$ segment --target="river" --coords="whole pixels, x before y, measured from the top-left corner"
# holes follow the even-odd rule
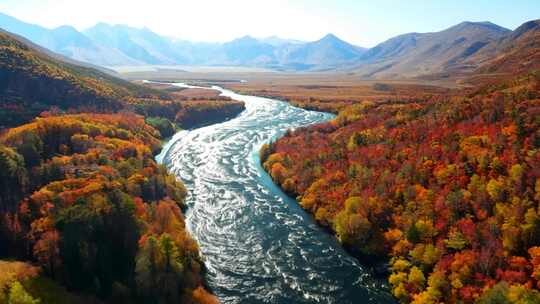
[[[246,102],[246,110],[234,119],[222,123],[177,133],[166,145],[157,159],[166,165],[170,171],[183,181],[188,190],[187,204],[189,208],[186,217],[188,228],[198,242],[208,270],[206,276],[209,287],[224,303],[395,303],[382,282],[371,275],[369,271],[343,249],[335,238],[317,225],[311,216],[301,209],[296,201],[283,193],[271,180],[259,164],[258,151],[262,144],[283,135],[286,130],[326,121],[332,118],[331,114],[303,110],[278,100],[238,94],[218,87],[212,87],[221,91],[222,95]]]

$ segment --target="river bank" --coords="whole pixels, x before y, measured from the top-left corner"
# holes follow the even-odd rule
[[[368,303],[394,303],[393,299],[384,286],[385,282],[377,279],[353,257],[344,250],[333,236],[328,234],[292,199],[283,193],[272,181],[259,164],[258,151],[262,145],[283,135],[287,130],[326,121],[332,118],[330,114],[303,110],[277,100],[237,94],[228,90],[221,89],[222,95],[245,102],[246,110],[229,121],[179,133],[164,148],[158,159],[168,167],[169,171],[182,180],[188,189],[186,221],[189,230],[199,242],[208,269],[207,280],[210,287],[223,303],[314,303],[353,303],[361,299]]]

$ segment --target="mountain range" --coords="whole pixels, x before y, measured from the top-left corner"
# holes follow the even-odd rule
[[[458,66],[465,60],[490,43],[495,42],[512,32],[507,29],[488,22],[464,22],[439,32],[429,33],[409,33],[392,38],[367,51],[360,59],[358,66],[367,76],[378,75],[390,76],[408,74],[424,74],[439,73]]]
[[[7,15],[0,13],[0,28],[22,36],[39,45],[52,51],[75,60],[103,66],[138,65],[219,65],[263,67],[284,71],[342,71],[368,78],[416,77],[427,75],[445,75],[470,72],[480,68],[504,52],[511,50],[517,41],[527,47],[537,47],[532,43],[527,44],[523,37],[528,37],[539,31],[539,21],[530,21],[513,31],[489,22],[463,22],[442,31],[429,33],[410,33],[397,36],[368,49],[353,45],[331,34],[312,42],[284,39],[278,37],[258,38],[246,36],[224,43],[215,43],[193,42],[163,36],[153,32],[147,28],[135,28],[124,25],[114,25],[99,23],[92,27],[80,32],[70,26],[66,26],[50,29],[24,22]]]
[[[224,43],[215,43],[193,42],[167,37],[157,34],[146,28],[139,29],[123,25],[113,25],[101,23],[80,32],[68,25],[50,29],[24,22],[10,16],[0,13],[0,28],[28,39],[34,43],[65,56],[76,60],[105,66],[136,65],[227,65],[267,67],[283,70],[315,70],[336,68],[357,59],[365,50],[342,40],[330,33],[318,41],[308,42],[280,38],[275,36],[261,39],[246,36]]]

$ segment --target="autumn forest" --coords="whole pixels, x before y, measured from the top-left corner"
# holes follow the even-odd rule
[[[264,167],[287,193],[300,196],[300,204],[322,224],[331,228],[343,244],[361,255],[390,257],[389,278],[393,293],[400,301],[418,303],[490,302],[494,298],[507,293],[519,303],[525,299],[540,299],[537,289],[539,285],[540,220],[538,209],[540,194],[538,151],[540,147],[539,103],[540,73],[522,76],[499,85],[482,87],[462,96],[426,97],[415,102],[364,102],[342,109],[336,119],[326,124],[296,130],[260,150]]]
[[[105,303],[205,304],[226,303],[293,303],[540,304],[540,20],[532,20],[511,31],[488,22],[464,22],[440,32],[404,34],[365,50],[329,34],[317,42],[245,37],[218,46],[168,40],[148,30],[101,25],[70,43],[68,53],[55,50],[30,34],[39,31],[48,43],[59,38],[32,24],[22,24],[34,30],[11,33],[14,21],[0,18],[0,195],[0,304]],[[110,58],[131,64],[116,68],[87,58],[105,50]],[[204,54],[208,66],[177,65],[184,56],[197,63]],[[84,49],[80,40],[93,47]]]

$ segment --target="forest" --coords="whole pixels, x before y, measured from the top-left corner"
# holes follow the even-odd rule
[[[343,107],[335,119],[327,123],[290,131],[283,137],[261,149],[260,157],[264,167],[285,192],[297,197],[302,207],[314,216],[317,222],[331,229],[347,248],[362,258],[386,257],[389,263],[389,281],[392,293],[401,303],[540,303],[540,123],[540,72],[532,72],[501,81],[479,85],[472,89],[442,94],[427,94],[423,97],[405,101],[391,100],[359,102]]]
[[[154,160],[164,139],[173,135],[180,128],[226,120],[243,111],[243,103],[227,99],[195,95],[184,99],[164,90],[133,84],[92,68],[80,66],[52,57],[0,30],[0,247],[0,303],[218,303],[217,299],[207,291],[203,278],[204,265],[197,243],[186,230],[184,219],[186,188]]]
[[[196,243],[185,229],[183,213],[186,188],[162,166],[155,163],[153,156],[160,148],[159,133],[144,122],[144,117],[127,114],[87,114],[41,117],[31,123],[11,129],[0,137],[0,157],[2,224],[0,238],[0,255],[22,260],[33,261],[37,266],[16,262],[0,262],[0,303],[37,303],[41,296],[49,303],[70,303],[62,287],[40,289],[41,281],[60,285],[78,294],[113,302],[156,303],[217,303],[216,299],[204,289],[202,277],[203,265]]]
[[[164,137],[169,137],[173,135],[176,127],[183,129],[190,129],[213,123],[218,123],[234,117],[241,113],[245,108],[244,103],[239,101],[232,100],[226,97],[212,98],[191,97],[180,100],[176,99],[170,100],[160,100],[144,98],[139,98],[136,102],[130,104],[134,112],[144,116],[148,118],[147,122],[158,129]]]

